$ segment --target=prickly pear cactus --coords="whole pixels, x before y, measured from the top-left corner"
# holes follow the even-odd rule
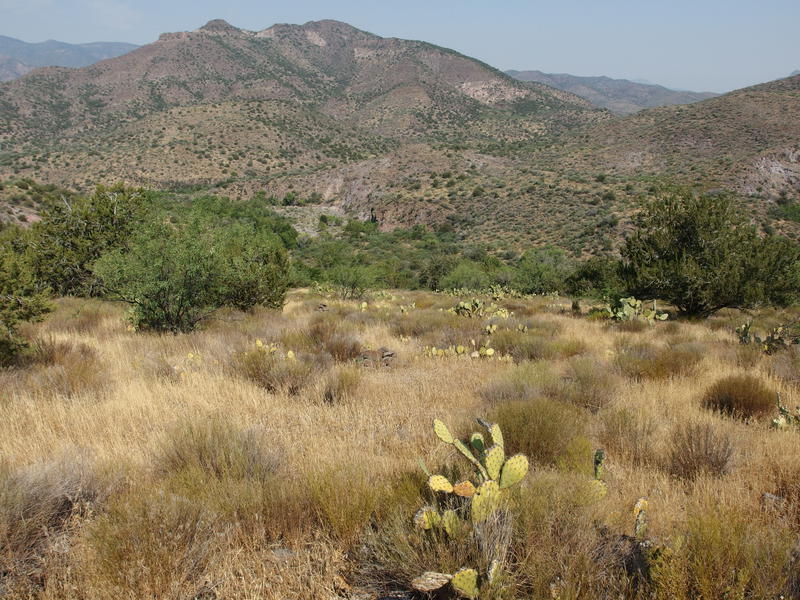
[[[500,488],[496,481],[488,480],[481,484],[477,489],[472,499],[471,506],[471,516],[473,523],[482,523],[500,507],[501,494],[500,496]]]
[[[529,470],[528,458],[520,453],[507,459],[502,431],[499,426],[479,419],[478,423],[486,429],[492,445],[488,446],[483,434],[476,432],[469,436],[469,444],[454,436],[443,422],[437,419],[433,424],[435,434],[441,441],[454,447],[467,459],[474,468],[475,483],[469,479],[453,484],[443,475],[430,475],[425,468],[430,489],[437,493],[454,494],[469,512],[449,508],[440,514],[435,508],[427,506],[417,512],[414,518],[415,526],[424,531],[438,530],[452,539],[483,523],[502,507],[508,489],[522,482]],[[452,575],[428,571],[416,579],[412,584],[417,591],[430,592],[442,588],[448,583],[457,594],[465,598],[477,598],[480,591],[478,571],[470,568],[463,568]],[[493,561],[485,575],[485,581],[492,582],[503,566],[497,561]],[[469,515],[468,521],[459,516],[459,512]]]
[[[437,419],[434,422],[434,431],[439,439],[445,443],[450,444],[454,444],[454,438],[444,423]]]
[[[475,569],[467,568],[462,568],[454,574],[450,582],[454,590],[463,597],[471,599],[477,598],[478,594],[478,574]]]
[[[504,466],[505,458],[503,447],[500,445],[494,445],[486,452],[485,461],[485,466],[490,479],[496,480],[500,475],[501,470]]]
[[[529,469],[529,462],[525,455],[519,454],[510,458],[503,464],[500,476],[500,488],[503,489],[513,486],[521,482],[526,475]]]
[[[435,492],[453,493],[453,485],[444,476],[440,475],[433,475],[429,478],[428,483],[429,487]]]
[[[476,488],[472,482],[467,480],[457,484],[453,486],[453,493],[457,495],[465,498],[469,498],[473,496],[476,492]]]
[[[417,511],[414,517],[414,522],[417,527],[423,530],[430,530],[441,523],[442,518],[433,506],[426,506]]]

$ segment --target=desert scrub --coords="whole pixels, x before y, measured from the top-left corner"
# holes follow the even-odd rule
[[[21,469],[0,468],[0,568],[7,579],[35,579],[40,576],[45,558],[66,532],[75,528],[79,518],[86,515],[104,503],[111,486],[99,476],[92,461],[85,455],[78,453],[69,453],[49,462],[37,464]]]
[[[516,577],[531,598],[571,598],[577,600],[626,597],[624,593],[631,580],[624,567],[624,557],[609,551],[607,542],[596,525],[602,493],[594,480],[581,474],[536,470],[520,495],[518,509],[514,515],[517,535],[514,547],[527,550],[522,553],[516,569]]]
[[[608,366],[591,357],[576,357],[569,360],[563,375],[557,382],[545,386],[544,391],[550,397],[567,401],[595,412],[601,409],[613,399],[618,385],[618,377],[610,370]]]
[[[758,377],[751,375],[733,375],[721,379],[710,386],[705,392],[702,398],[702,404],[706,409],[718,412],[732,417],[746,420],[766,416],[775,413],[777,392],[770,388]]]
[[[246,532],[257,532],[269,539],[293,537],[313,524],[313,513],[306,488],[289,474],[285,453],[273,443],[267,441],[275,437],[258,427],[239,428],[219,417],[211,417],[178,425],[165,436],[153,461],[155,473],[164,491],[188,499],[205,509],[218,520]]]
[[[673,598],[677,600],[731,598],[792,598],[791,579],[796,568],[792,564],[792,548],[797,537],[784,522],[772,520],[769,515],[752,514],[739,502],[729,505],[715,501],[706,506],[701,504],[690,507],[685,536],[677,536],[654,557],[652,569],[653,590],[658,598]]]
[[[623,340],[617,343],[615,363],[620,372],[628,377],[638,380],[649,379],[665,379],[677,376],[689,376],[695,373],[699,363],[708,350],[701,344],[696,342],[686,342],[663,347],[658,347],[648,343],[634,342]]]
[[[640,412],[634,412],[626,408],[615,408],[611,407],[600,413],[600,430],[599,435],[601,443],[611,455],[625,459],[631,464],[641,466],[657,463],[658,456],[654,447],[654,440],[658,428],[656,420],[650,415]]]
[[[206,573],[227,537],[227,528],[219,526],[213,515],[196,503],[176,495],[155,490],[149,493],[138,492],[129,496],[121,496],[111,503],[107,511],[90,524],[85,535],[87,557],[82,575],[88,580],[82,583],[89,589],[93,588],[122,597],[178,599],[196,596],[203,585]]]
[[[26,387],[36,394],[44,396],[69,398],[100,393],[108,383],[104,377],[96,351],[91,347],[82,343],[55,341],[52,337],[35,340],[27,357],[28,367],[22,371],[26,379]]]
[[[327,313],[313,316],[310,323],[306,329],[293,329],[283,332],[280,339],[281,343],[286,347],[313,353],[327,352],[336,362],[344,362],[356,358],[362,350],[362,344],[355,338],[353,325],[337,321]]]
[[[360,385],[363,373],[363,368],[349,365],[336,368],[328,372],[323,379],[322,398],[327,403],[335,403],[347,400],[352,397]]]
[[[558,344],[552,338],[525,331],[504,329],[496,332],[492,337],[492,344],[496,351],[502,355],[512,356],[517,363],[526,360],[547,360],[556,358],[559,352]]]
[[[675,428],[670,439],[668,462],[667,466],[669,471],[672,475],[681,479],[692,480],[701,475],[705,475],[717,477],[724,475],[729,471],[731,458],[733,454],[733,446],[728,435],[718,432],[716,427],[709,423],[682,423]]]
[[[545,466],[555,466],[589,473],[591,469],[591,446],[589,440],[589,414],[580,407],[541,397],[528,400],[514,400],[500,404],[491,412],[491,418],[499,424],[503,432],[507,444],[529,456],[534,463]]]
[[[268,391],[285,393],[291,395],[296,395],[311,382],[315,369],[307,362],[299,358],[291,350],[284,353],[273,346],[260,345],[257,343],[253,348],[239,352],[233,356],[228,365],[231,372],[253,382]]]
[[[482,398],[489,403],[497,403],[515,400],[530,400],[545,394],[545,390],[558,388],[558,377],[547,363],[525,363],[514,367],[492,378],[479,392]]]

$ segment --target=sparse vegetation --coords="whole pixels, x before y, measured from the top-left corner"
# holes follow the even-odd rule
[[[660,598],[666,589],[679,600],[740,585],[766,595],[792,597],[790,541],[800,535],[796,518],[797,430],[766,426],[778,415],[777,388],[784,406],[798,405],[797,388],[788,380],[771,390],[776,363],[790,354],[791,348],[750,365],[754,384],[736,372],[737,338],[732,326],[712,328],[712,321],[656,326],[634,334],[571,314],[569,299],[513,296],[495,301],[513,307],[513,316],[468,318],[452,313],[453,296],[416,291],[371,294],[367,303],[307,290],[290,292],[284,310],[231,311],[185,335],[155,336],[127,330],[122,308],[97,300],[57,300],[52,316],[24,327],[34,342],[14,371],[0,371],[4,402],[0,410],[0,543],[4,591],[8,597],[43,597],[57,586],[68,599],[75,584],[87,595],[180,598],[215,592],[245,598],[268,580],[273,597],[301,597],[308,592],[342,598],[349,590],[397,591],[438,583],[459,590],[466,582],[447,583],[462,569],[475,569],[480,598],[515,598],[573,593],[575,598]],[[481,483],[455,445],[438,447],[430,425],[439,414],[448,418],[454,440],[467,434],[469,415],[481,415],[500,425],[506,456],[520,451],[531,460],[531,472],[508,492],[491,517],[474,525],[468,498],[431,489],[417,459],[464,494]],[[503,351],[474,360],[466,353],[426,354],[430,339],[448,329],[468,345],[470,336],[503,342]],[[371,347],[390,347],[399,358],[374,369],[359,358]],[[554,351],[532,358],[514,349],[529,336],[545,340]],[[423,506],[439,516],[442,529],[419,529],[411,518]],[[731,560],[745,569],[757,563],[771,578],[754,574],[743,579],[722,566]],[[52,450],[66,439],[83,450],[52,463]],[[488,474],[489,448],[469,444]],[[755,320],[788,321],[791,314],[754,313]],[[735,526],[733,542],[717,517],[720,512]],[[579,357],[562,349],[588,339]],[[593,466],[600,447],[605,459],[599,472]]]

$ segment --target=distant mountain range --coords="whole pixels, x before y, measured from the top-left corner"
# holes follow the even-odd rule
[[[7,81],[21,76],[35,68],[46,66],[57,66],[78,68],[90,65],[98,61],[119,56],[137,48],[133,44],[113,42],[96,42],[81,44],[70,44],[53,40],[37,43],[30,43],[10,37],[0,35],[0,81]]]
[[[789,75],[791,76],[800,75],[800,70],[795,70]]]
[[[677,91],[641,80],[633,81],[622,79],[614,79],[604,76],[590,77],[576,76],[568,74],[552,74],[535,70],[523,71],[510,70],[506,73],[522,81],[536,81],[575,94],[586,99],[595,106],[607,109],[621,115],[631,114],[640,110],[661,106],[687,104],[714,97],[719,94],[706,92]]]
[[[523,82],[474,58],[426,42],[383,38],[336,21],[316,21],[301,25],[279,24],[256,32],[242,29],[214,20],[197,30],[163,34],[159,40],[118,57],[78,69],[46,66],[0,85],[0,178],[26,178],[88,191],[97,183],[126,182],[187,193],[221,193],[233,198],[298,196],[363,219],[374,214],[383,228],[415,225],[446,226],[476,243],[522,247],[552,243],[582,255],[613,249],[630,229],[632,214],[663,183],[733,191],[757,223],[770,223],[771,208],[780,197],[800,198],[800,75],[686,105],[650,108],[622,118],[577,95],[536,81]],[[8,198],[6,214],[21,220],[23,199]],[[800,237],[800,224],[785,222],[774,226]]]

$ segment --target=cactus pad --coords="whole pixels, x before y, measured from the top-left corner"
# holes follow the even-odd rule
[[[442,519],[438,512],[432,506],[426,506],[417,511],[414,517],[414,523],[417,528],[427,531],[440,524]]]
[[[473,433],[470,438],[470,444],[479,454],[483,454],[485,450],[485,443],[483,435],[479,433]]]
[[[444,511],[441,518],[441,524],[448,536],[453,537],[457,535],[461,531],[463,523],[454,510],[449,509]]]
[[[487,579],[489,583],[492,583],[501,571],[501,562],[497,559],[491,560],[491,562],[487,571]]]
[[[454,444],[454,438],[450,432],[445,424],[439,419],[435,419],[433,423],[434,431],[438,438],[445,443],[450,444]]]
[[[424,593],[433,592],[447,585],[453,577],[447,574],[432,572],[426,572],[413,580],[411,584],[413,589]]]
[[[504,442],[502,432],[498,424],[492,424],[485,421],[482,419],[478,421],[482,425],[489,431],[493,444],[500,446],[504,446]]]
[[[529,468],[529,463],[527,457],[521,454],[517,454],[506,461],[502,468],[502,472],[500,476],[500,488],[507,488],[517,484],[526,476]]]
[[[634,518],[636,517],[643,511],[647,510],[648,506],[648,502],[646,498],[642,497],[636,503],[633,509]]]
[[[453,487],[451,483],[444,476],[440,475],[433,475],[429,478],[428,483],[429,487],[435,492],[453,493]]]
[[[501,470],[505,461],[505,456],[503,448],[501,445],[494,445],[486,452],[485,463],[486,469],[490,479],[496,479],[500,476]]]
[[[488,479],[488,476],[484,467],[478,460],[466,445],[459,439],[455,439],[453,443],[456,448],[477,468],[484,477]]]
[[[476,493],[476,489],[473,483],[469,480],[465,480],[453,486],[453,491],[456,495],[467,498],[471,497]]]
[[[478,594],[478,574],[475,569],[467,568],[463,568],[456,572],[453,576],[450,582],[454,590],[463,597],[471,599],[477,598]]]
[[[500,490],[496,481],[490,480],[485,482],[478,487],[475,494],[472,498],[471,507],[471,516],[474,523],[479,523],[484,521],[498,508],[500,499]]]

